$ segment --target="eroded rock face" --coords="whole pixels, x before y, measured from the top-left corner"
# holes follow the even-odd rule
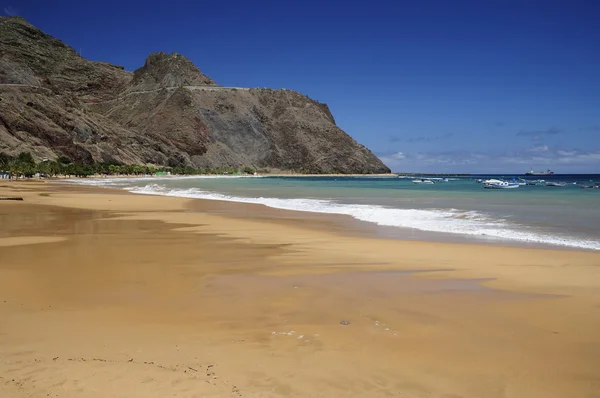
[[[144,91],[162,88],[185,86],[204,86],[204,85],[217,86],[213,80],[201,73],[199,69],[188,59],[180,54],[174,53],[169,55],[163,52],[150,54],[147,58],[144,66],[138,69],[134,73],[130,91]]]
[[[187,165],[209,168],[247,166],[279,170],[300,170],[317,173],[384,173],[390,171],[378,158],[336,126],[334,118],[326,105],[291,90],[249,89],[234,89],[221,87],[203,73],[187,58],[179,54],[154,53],[147,57],[145,65],[132,73],[112,64],[85,60],[70,47],[44,33],[19,17],[1,17],[0,22],[0,152],[13,155],[22,151],[30,151],[37,158],[54,158],[64,155],[81,162],[105,161],[176,166]]]

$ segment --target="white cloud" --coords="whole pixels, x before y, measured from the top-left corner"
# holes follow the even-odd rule
[[[562,130],[555,127],[552,127],[547,129],[541,130],[522,130],[517,133],[517,136],[526,136],[531,137],[534,139],[538,139],[542,136],[555,135],[562,134],[563,132]]]
[[[577,151],[573,150],[558,150],[557,153],[559,156],[568,157],[573,156],[577,154]]]
[[[4,8],[4,13],[9,16],[14,16],[18,15],[18,11],[12,7],[11,6],[7,6],[5,7]]]
[[[541,145],[539,146],[533,147],[528,150],[531,152],[548,152],[549,148],[547,145]]]
[[[596,165],[596,171],[600,169],[600,151],[596,152],[583,153],[579,153],[576,151],[558,151],[559,155],[557,161],[560,163],[582,165]]]
[[[395,152],[397,153],[387,154],[383,154],[379,156],[380,160],[389,167],[393,170],[399,167],[407,157],[405,153],[401,152]]]

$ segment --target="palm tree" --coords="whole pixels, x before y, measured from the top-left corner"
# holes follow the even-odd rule
[[[2,153],[0,153],[0,171],[7,171],[12,160],[13,159],[9,156]]]

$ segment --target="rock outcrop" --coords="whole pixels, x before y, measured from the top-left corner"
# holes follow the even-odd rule
[[[166,165],[170,166],[187,165],[206,168],[249,166],[262,169],[291,170],[319,173],[386,173],[390,170],[374,155],[339,128],[327,106],[291,90],[254,89],[221,87],[203,73],[187,58],[179,54],[154,53],[147,57],[145,65],[132,73],[109,63],[89,61],[79,56],[75,50],[31,25],[20,17],[1,17],[0,22],[0,152],[11,155],[28,150],[37,158],[53,159],[62,155],[81,163],[109,162]]]

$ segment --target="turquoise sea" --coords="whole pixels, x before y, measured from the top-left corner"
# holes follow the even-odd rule
[[[152,194],[262,204],[270,207],[297,211],[348,215],[365,223],[370,228],[377,226],[387,235],[402,238],[455,240],[508,245],[529,245],[600,250],[600,189],[580,189],[576,182],[592,185],[600,179],[600,175],[556,175],[551,177],[528,177],[567,182],[567,187],[522,186],[517,189],[501,190],[486,190],[475,180],[489,176],[458,177],[431,185],[412,184],[412,178],[378,177],[231,177],[222,176],[147,178],[114,178],[78,180],[82,184],[122,188],[139,194]],[[501,176],[510,180],[515,176]]]

